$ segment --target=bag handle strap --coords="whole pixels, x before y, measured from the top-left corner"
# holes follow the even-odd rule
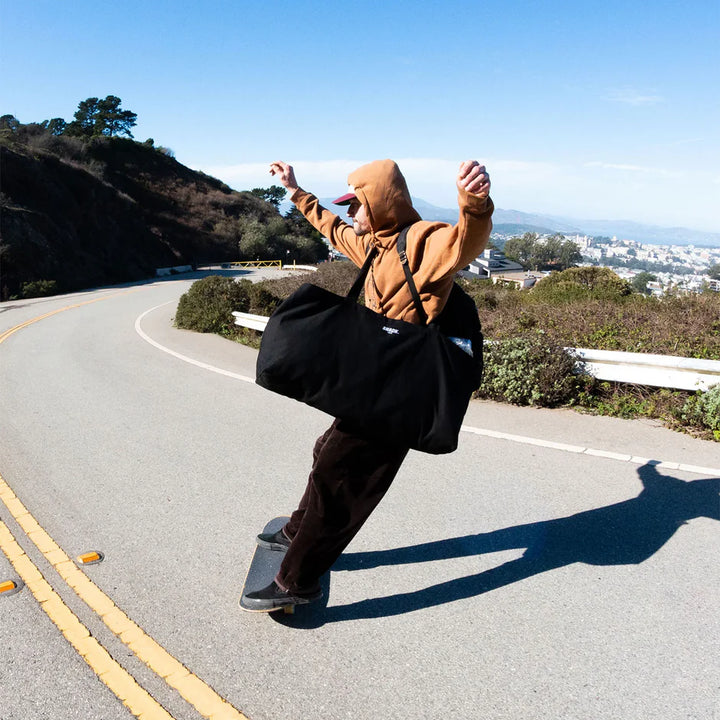
[[[377,253],[377,248],[371,245],[368,250],[364,263],[360,270],[358,275],[351,288],[347,294],[347,298],[351,299],[356,302],[364,285],[365,280],[374,258]]]
[[[396,246],[405,275],[415,306],[417,312],[423,325],[427,324],[428,317],[424,309],[411,272],[409,266],[406,250],[407,245],[406,240],[410,226],[406,226],[400,233],[397,239]]]

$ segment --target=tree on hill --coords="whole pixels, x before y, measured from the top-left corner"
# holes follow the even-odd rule
[[[567,239],[563,235],[557,234],[547,240],[545,245],[551,249],[545,256],[549,257],[548,264],[555,269],[562,270],[572,268],[582,261],[582,255],[577,244],[572,241]]]
[[[648,272],[644,271],[637,274],[632,280],[630,284],[639,293],[648,295],[650,292],[647,286],[648,282],[657,280],[657,276]]]
[[[45,128],[46,128],[51,135],[59,136],[63,134],[67,127],[66,121],[62,118],[53,118],[53,119],[44,121],[40,124]]]
[[[314,241],[322,241],[322,234],[312,226],[297,207],[294,204],[291,209],[284,216],[293,233],[299,236],[308,238]]]
[[[520,263],[527,270],[551,269],[558,270],[563,270],[574,266],[581,261],[582,257],[577,244],[567,239],[562,234],[556,234],[541,241],[537,233],[529,232],[520,237],[511,238],[505,243],[504,253],[510,259]]]
[[[118,96],[109,95],[103,99],[92,97],[80,102],[74,116],[74,120],[68,124],[64,131],[69,135],[89,138],[91,137],[125,135],[133,139],[131,128],[137,124],[137,114],[127,110],[122,110],[120,106],[122,101]]]
[[[7,115],[0,116],[0,131],[5,131],[11,133],[15,132],[19,128],[21,124],[18,119],[14,116],[10,114],[5,114]]]
[[[525,269],[530,269],[535,247],[539,237],[537,233],[531,232],[527,232],[521,237],[514,237],[507,240],[504,247],[504,254],[510,259],[522,264]]]
[[[285,188],[275,185],[273,185],[268,188],[255,188],[250,191],[252,194],[274,205],[278,209],[285,196],[286,192]]]
[[[708,274],[711,279],[720,280],[720,264],[713,264],[708,270]]]

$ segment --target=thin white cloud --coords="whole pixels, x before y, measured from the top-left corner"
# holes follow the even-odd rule
[[[492,195],[497,207],[573,217],[620,217],[653,224],[684,225],[711,228],[720,228],[716,190],[720,179],[716,172],[697,172],[685,167],[666,168],[597,160],[578,164],[566,164],[478,157],[487,166],[493,184]],[[452,160],[433,158],[396,158],[413,196],[440,207],[453,208],[456,204],[455,176],[462,158]],[[284,158],[294,166],[299,184],[320,197],[335,196],[344,192],[348,174],[373,158],[340,159],[324,161],[307,161]],[[200,169],[241,191],[278,183],[270,174],[268,163],[251,163],[220,166],[201,166]],[[674,202],[666,202],[670,190]]]
[[[434,158],[395,158],[406,178],[412,194],[434,203],[447,202],[455,204],[455,179],[462,159],[451,160]],[[293,165],[299,184],[322,196],[343,191],[348,175],[355,169],[370,160],[360,158],[355,160],[345,159],[319,161],[287,160]],[[532,185],[542,177],[546,183],[549,178],[558,174],[560,167],[547,163],[485,158],[477,158],[486,165],[493,181],[508,187]],[[267,186],[277,181],[269,174],[269,163],[249,163],[230,165],[200,166],[198,169],[225,182],[236,189],[241,190]]]
[[[642,172],[648,169],[640,166],[625,164],[608,163],[599,161],[586,162],[584,167],[595,167],[605,169],[628,171]]]
[[[348,174],[360,165],[368,161],[345,160],[315,161],[306,161],[287,159],[293,167],[300,185],[320,194],[338,191],[344,187]],[[226,165],[201,166],[197,168],[212,176],[220,179],[237,190],[247,190],[257,187],[266,187],[272,184],[277,184],[277,180],[269,172],[270,161],[263,163],[246,163]]]
[[[676,169],[670,170],[661,168],[640,166],[631,164],[611,163],[596,161],[584,163],[584,167],[591,168],[597,168],[605,170],[611,170],[646,174],[665,178],[675,175],[682,174]]]
[[[619,88],[609,92],[606,99],[612,102],[629,105],[635,107],[654,105],[665,102],[665,98],[660,95],[643,93],[633,88]]]

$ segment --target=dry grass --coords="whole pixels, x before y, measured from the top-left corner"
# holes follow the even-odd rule
[[[566,346],[672,355],[709,359],[720,359],[720,294],[711,292],[677,297],[654,298],[636,294],[618,298],[597,298],[589,295],[566,302],[552,302],[535,295],[533,291],[519,291],[502,288],[475,287],[473,294],[478,305],[484,332],[487,338],[500,339],[541,332],[553,342]]]

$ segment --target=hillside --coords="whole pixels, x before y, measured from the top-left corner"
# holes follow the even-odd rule
[[[284,258],[290,247],[296,260],[315,260],[324,252],[320,241],[280,216],[274,205],[250,193],[233,191],[220,181],[183,166],[162,148],[121,138],[96,138],[89,142],[74,138],[58,137],[37,129],[18,137],[5,133],[0,138],[0,299],[21,295],[25,283],[54,280],[56,291],[67,291],[152,277],[157,267],[235,260],[243,254],[258,256],[258,245],[265,245],[267,253]]]

